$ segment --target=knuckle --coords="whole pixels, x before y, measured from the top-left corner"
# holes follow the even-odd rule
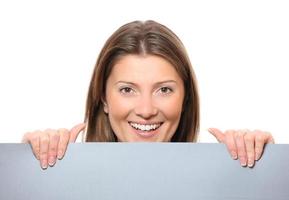
[[[30,142],[35,140],[35,138],[38,138],[41,133],[41,131],[34,131],[32,132],[26,132],[23,137],[23,139],[25,139]]]
[[[69,137],[61,137],[58,143],[59,148],[60,147],[65,146],[66,142],[67,143],[69,139]]]
[[[69,140],[70,135],[70,131],[66,129],[64,129],[60,131],[60,135],[63,141],[64,140],[66,140],[64,141]]]
[[[231,129],[228,130],[224,132],[226,133],[224,134],[228,135],[232,135],[235,131]]]
[[[52,130],[54,129],[49,128],[48,128],[43,131],[49,133],[54,131]]]
[[[63,141],[59,143],[58,147],[58,151],[60,151],[64,152],[68,145],[68,141]]]
[[[260,153],[264,150],[260,147],[256,147],[255,150],[255,152]]]
[[[31,136],[31,132],[26,132],[23,136],[23,138],[27,138],[27,139]]]
[[[57,148],[54,144],[53,146],[52,146],[49,148],[49,152],[56,152]]]
[[[244,150],[240,150],[239,152],[238,150],[238,155],[240,155],[242,157],[246,157],[247,154],[246,153]]]
[[[255,152],[253,151],[248,151],[246,154],[248,158],[251,158],[255,156]]]
[[[46,158],[48,153],[46,150],[42,150],[40,153],[40,157],[42,158]]]
[[[63,128],[58,129],[59,132],[64,133],[68,133],[69,131],[70,130]]]
[[[233,146],[229,146],[228,149],[231,153],[233,151],[236,152],[236,148]]]
[[[43,134],[43,132],[38,130],[35,131],[31,132],[30,132],[29,136],[32,140],[33,139],[37,138]]]
[[[40,152],[40,148],[38,147],[33,147],[33,151],[36,152],[34,153],[38,155]]]
[[[60,140],[61,142],[66,143],[68,141],[69,141],[70,136],[67,132],[66,134],[62,134]]]
[[[59,147],[58,150],[58,152],[64,152],[66,150],[62,147]]]
[[[252,160],[252,162],[255,158],[255,155],[253,154],[248,154],[247,156],[248,160]]]
[[[58,132],[53,129],[47,129],[47,131],[46,131],[49,136],[54,136],[56,134],[58,134],[56,133]]]
[[[245,142],[252,142],[254,140],[254,136],[251,134],[246,134],[244,137]]]
[[[264,141],[264,135],[262,134],[257,134],[256,137],[256,142],[258,142],[259,143]]]
[[[41,143],[44,144],[49,144],[49,138],[45,136],[41,137],[40,136]]]
[[[269,132],[263,132],[265,133],[267,137],[272,137],[272,134]]]
[[[54,132],[50,134],[50,135],[51,140],[55,140],[54,141],[58,140],[60,136],[57,132]]]
[[[39,160],[47,160],[48,156],[45,154],[40,154],[39,158],[41,159]]]
[[[54,130],[51,130],[47,132],[50,137],[51,137],[57,134],[58,133]]]
[[[56,150],[51,151],[50,149],[49,154],[49,156],[55,156],[56,154]]]
[[[235,134],[236,138],[241,139],[243,138],[245,133],[241,131],[237,131]]]
[[[33,136],[31,139],[32,142],[36,143],[38,141],[39,137],[40,136]]]
[[[250,157],[254,157],[255,153],[255,150],[254,149],[250,149],[246,151],[247,156]]]
[[[262,130],[258,129],[254,129],[253,132],[256,133],[262,132]]]

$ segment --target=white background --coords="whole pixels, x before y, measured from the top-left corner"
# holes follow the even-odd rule
[[[205,130],[210,127],[217,127],[223,130],[232,128],[237,129],[244,128],[269,130],[273,135],[277,143],[289,143],[289,129],[288,125],[289,101],[288,89],[289,83],[288,73],[289,39],[289,7],[285,1],[263,1],[247,0],[239,1],[229,0],[209,1],[205,0],[195,1],[182,0],[174,1],[145,0],[140,2],[131,0],[113,1],[70,1],[52,0],[48,1],[32,0],[19,1],[9,0],[0,2],[0,142],[20,142],[23,134],[28,131],[49,128],[69,128],[78,123],[83,121],[86,96],[91,74],[98,54],[107,38],[120,26],[130,21],[152,19],[157,21],[171,28],[181,39],[185,45],[198,78],[201,98],[201,141],[212,142],[216,140]]]

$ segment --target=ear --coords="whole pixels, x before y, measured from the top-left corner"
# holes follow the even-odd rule
[[[103,98],[101,98],[101,101],[103,105],[104,112],[107,114],[108,114],[108,107],[105,99]]]

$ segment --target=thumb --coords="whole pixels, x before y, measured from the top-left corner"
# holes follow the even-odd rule
[[[209,128],[208,130],[219,142],[223,143],[225,139],[225,137],[224,133],[221,133],[223,132],[216,128]]]
[[[81,123],[73,127],[70,131],[70,137],[69,142],[75,142],[80,132],[84,130],[86,126],[86,125],[85,123]]]

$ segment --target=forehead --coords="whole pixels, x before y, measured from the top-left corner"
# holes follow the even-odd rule
[[[164,79],[168,78],[177,80],[182,81],[175,68],[172,64],[160,56],[150,55],[143,56],[139,55],[126,55],[118,60],[113,67],[111,72],[110,77],[114,79],[126,79],[131,78],[131,79],[135,78],[139,80],[144,79],[159,79],[163,78]]]

